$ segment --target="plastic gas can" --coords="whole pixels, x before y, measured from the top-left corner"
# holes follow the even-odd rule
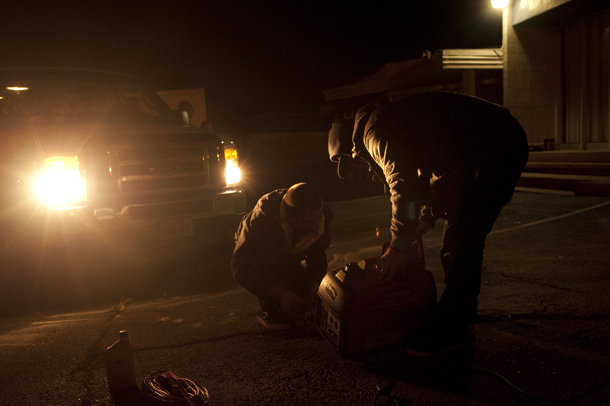
[[[116,390],[133,388],[137,386],[135,371],[135,360],[132,346],[129,339],[128,333],[125,329],[119,332],[120,336],[119,340],[106,349],[106,366],[108,386],[111,391]]]

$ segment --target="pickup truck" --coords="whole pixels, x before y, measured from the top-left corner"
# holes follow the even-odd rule
[[[214,132],[190,125],[185,112],[170,109],[152,89],[135,76],[87,70],[32,69],[0,69],[0,253],[4,255],[16,251],[39,254],[57,241],[62,245],[87,242],[84,249],[99,247],[124,249],[186,244],[196,247],[219,247],[230,241],[239,220],[246,210],[246,201],[241,185],[237,150],[232,141]]]

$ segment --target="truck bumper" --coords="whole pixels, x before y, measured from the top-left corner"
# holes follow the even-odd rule
[[[227,191],[206,199],[190,201],[180,201],[158,204],[128,206],[119,211],[108,208],[93,209],[89,208],[73,208],[58,210],[37,211],[26,220],[14,221],[12,227],[4,232],[4,239],[15,242],[21,241],[20,246],[35,249],[36,244],[45,245],[58,242],[82,245],[92,249],[96,246],[124,251],[134,248],[148,248],[192,244],[203,245],[225,243],[233,236],[241,217],[245,214],[246,204],[244,193],[240,191]]]

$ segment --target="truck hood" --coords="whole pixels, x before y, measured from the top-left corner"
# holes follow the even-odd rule
[[[42,125],[31,124],[27,126],[21,126],[4,131],[0,130],[0,142],[7,151],[21,147],[26,144],[41,157],[78,155],[84,150],[98,146],[108,147],[116,144],[153,145],[159,142],[179,142],[183,140],[220,144],[219,136],[196,127],[182,127],[175,125],[144,124],[116,125],[109,124],[101,125],[74,125],[66,126],[65,123],[55,124],[46,123]]]

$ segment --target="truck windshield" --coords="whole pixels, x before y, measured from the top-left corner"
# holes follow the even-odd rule
[[[102,122],[106,121],[117,122],[152,123],[173,122],[170,109],[154,91],[135,78],[129,76],[91,72],[71,71],[45,72],[35,71],[22,71],[0,72],[0,125],[26,121],[32,123],[61,122]]]

